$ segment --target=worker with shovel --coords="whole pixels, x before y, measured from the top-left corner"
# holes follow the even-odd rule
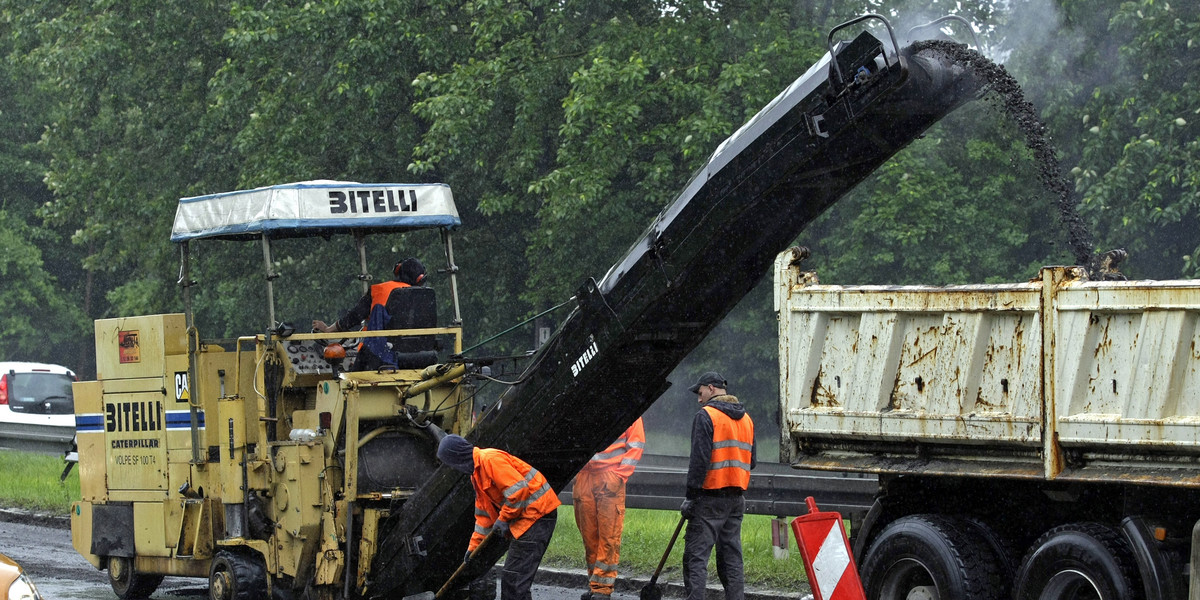
[[[691,438],[692,445],[687,478],[686,498],[681,507],[681,514],[687,521],[683,562],[685,594],[688,600],[701,600],[705,598],[708,561],[715,545],[717,573],[725,591],[725,600],[744,600],[744,580],[741,538],[741,527],[744,511],[744,492],[748,486],[751,469],[756,466],[753,422],[737,398],[728,394],[726,380],[716,372],[705,372],[689,390],[696,395],[701,408],[694,417]]]
[[[460,436],[451,434],[440,440],[437,457],[449,467],[470,476],[475,495],[475,525],[464,562],[469,561],[477,547],[488,537],[504,536],[511,539],[501,578],[501,600],[530,600],[532,583],[554,530],[559,499],[542,474],[521,459],[499,449],[476,447]]]

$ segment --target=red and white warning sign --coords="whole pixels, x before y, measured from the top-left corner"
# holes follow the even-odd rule
[[[805,498],[811,513],[795,518],[791,523],[814,596],[814,600],[865,600],[865,596],[850,549],[841,515],[836,512],[819,512],[813,497]]]

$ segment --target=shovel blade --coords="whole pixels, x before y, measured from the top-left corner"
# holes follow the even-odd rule
[[[648,584],[640,590],[639,596],[639,600],[661,600],[662,596],[662,590],[656,585],[652,584]]]
[[[403,597],[403,600],[435,600],[436,594],[432,591],[425,591],[420,593]]]

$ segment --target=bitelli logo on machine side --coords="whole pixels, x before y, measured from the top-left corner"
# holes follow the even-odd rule
[[[105,431],[110,433],[119,432],[136,432],[159,431],[164,428],[162,401],[123,401],[105,403]]]
[[[329,191],[330,214],[337,214],[351,213],[353,214],[411,212],[417,211],[417,196],[415,190],[361,190]]]
[[[596,342],[592,339],[591,343],[576,360],[571,367],[573,377],[578,377],[579,374],[598,352],[598,347]]]

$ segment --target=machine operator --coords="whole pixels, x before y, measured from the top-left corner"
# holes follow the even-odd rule
[[[396,263],[393,268],[394,280],[372,285],[351,309],[335,322],[327,325],[323,320],[313,320],[312,327],[314,331],[325,333],[354,331],[360,329],[367,331],[376,331],[394,328],[391,315],[405,312],[401,305],[406,303],[406,295],[400,290],[423,286],[426,278],[426,268],[416,257],[410,257]],[[356,371],[377,369],[382,364],[396,364],[386,337],[364,338],[352,370]]]

